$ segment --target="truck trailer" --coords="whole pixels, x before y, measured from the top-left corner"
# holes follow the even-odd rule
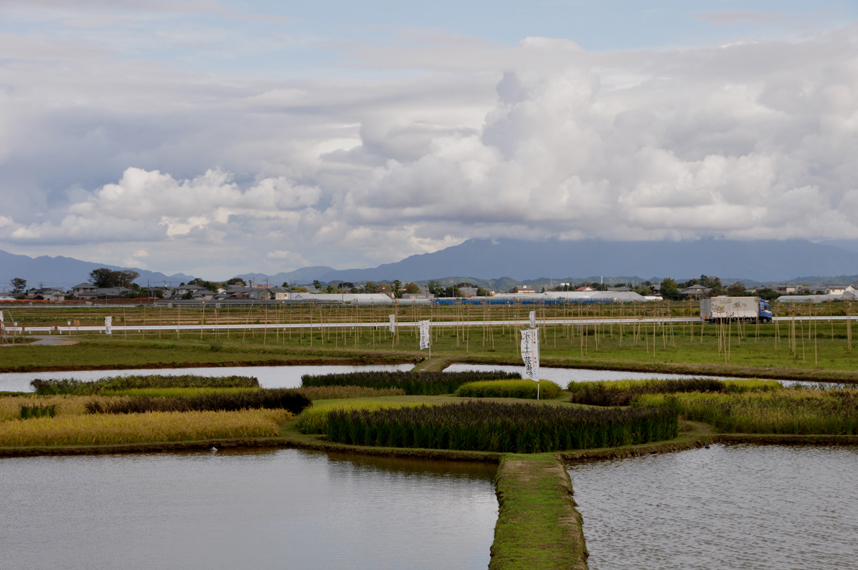
[[[772,322],[772,314],[768,302],[757,297],[737,297],[719,296],[700,300],[700,318],[710,323],[735,321],[767,323]]]

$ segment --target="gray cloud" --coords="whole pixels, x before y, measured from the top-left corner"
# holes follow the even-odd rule
[[[855,160],[858,123],[858,59],[853,26],[794,41],[750,41],[690,49],[586,52],[571,41],[529,38],[513,48],[434,35],[411,38],[395,48],[354,50],[353,66],[386,71],[384,78],[281,81],[182,72],[164,65],[116,58],[112,53],[76,43],[0,35],[0,46],[14,46],[15,57],[0,60],[0,196],[6,206],[0,216],[0,246],[14,251],[73,255],[113,262],[143,258],[151,268],[208,274],[225,270],[289,269],[311,263],[351,267],[390,261],[479,237],[674,239],[704,237],[858,239],[858,165]]]

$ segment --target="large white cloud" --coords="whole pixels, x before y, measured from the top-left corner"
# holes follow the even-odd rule
[[[328,264],[344,267],[389,261],[478,237],[673,239],[719,236],[738,238],[858,238],[858,54],[853,27],[798,39],[739,42],[702,48],[589,53],[570,41],[531,38],[512,48],[454,38],[392,49],[355,50],[355,66],[379,69],[423,69],[398,78],[277,81],[184,73],[151,63],[119,61],[99,51],[24,37],[17,61],[0,63],[9,88],[0,90],[0,195],[7,207],[0,217],[0,245],[70,254],[95,246],[121,260],[145,249],[150,268],[161,255],[176,269],[203,272],[226,258],[199,252],[219,248],[242,269]],[[16,38],[0,37],[0,45],[12,45]]]

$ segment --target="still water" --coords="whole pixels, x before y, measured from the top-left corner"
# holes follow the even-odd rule
[[[858,449],[853,447],[715,446],[672,454],[580,464],[569,467],[576,500],[583,518],[591,570],[642,568],[675,569],[858,569]]]
[[[539,372],[540,379],[551,380],[565,388],[570,381],[582,382],[595,381],[628,380],[689,378],[689,375],[650,373],[584,369],[556,368],[540,367]],[[490,371],[497,370],[512,372],[524,373],[524,366],[494,365],[464,364],[453,364],[444,370],[453,372],[460,371]],[[732,379],[728,377],[693,375],[697,378]]]
[[[45,380],[73,378],[86,381],[91,381],[113,376],[142,375],[154,374],[163,375],[175,375],[190,374],[204,376],[226,376],[235,375],[256,377],[263,388],[295,388],[301,386],[301,376],[305,374],[323,374],[362,371],[384,370],[391,371],[407,371],[413,368],[413,364],[394,365],[315,366],[270,366],[248,367],[217,367],[161,369],[110,370],[59,372],[0,373],[0,392],[6,391],[25,392],[33,391],[30,382],[36,378]]]
[[[498,508],[493,483],[496,466],[382,458],[368,458],[294,450],[257,450],[190,453],[0,459],[0,566],[5,570],[32,568],[215,569],[390,569],[487,568]]]

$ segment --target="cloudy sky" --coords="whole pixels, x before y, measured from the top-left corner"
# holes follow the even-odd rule
[[[314,264],[344,268],[373,266],[482,237],[638,240],[716,238],[757,239],[858,239],[858,5],[854,1],[604,0],[326,1],[0,0],[0,250],[31,255],[65,255],[87,260],[223,279],[244,271],[275,273]]]

